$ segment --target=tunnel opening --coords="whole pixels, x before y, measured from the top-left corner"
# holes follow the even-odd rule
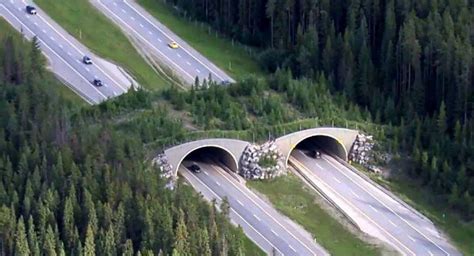
[[[345,146],[341,143],[335,138],[327,135],[315,135],[304,139],[298,143],[292,151],[295,149],[301,150],[303,152],[307,154],[313,154],[315,150],[320,152],[324,154],[328,154],[339,158],[345,161],[347,161],[348,154]]]
[[[196,164],[199,166],[200,163],[218,165],[222,167],[227,171],[238,172],[238,163],[236,158],[227,150],[223,148],[215,146],[207,146],[195,149],[186,155],[180,163],[179,165],[183,165],[189,169],[189,165]]]

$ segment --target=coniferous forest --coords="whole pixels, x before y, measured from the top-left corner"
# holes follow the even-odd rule
[[[245,253],[243,245],[244,233],[227,222],[228,204],[224,202],[220,207],[220,211],[206,203],[189,187],[179,183],[173,191],[164,188],[164,182],[157,171],[145,159],[143,145],[138,134],[121,132],[109,124],[105,117],[108,110],[101,105],[102,116],[93,115],[94,111],[81,111],[70,102],[66,101],[47,85],[53,80],[46,70],[36,40],[31,43],[21,42],[10,36],[0,41],[0,174],[0,255],[227,255],[241,255]],[[125,101],[135,106],[146,102],[141,92],[127,94]]]
[[[474,2],[462,0],[250,0],[166,0],[182,16],[207,23],[228,37],[261,50],[257,57],[264,68],[271,72],[280,69],[290,70],[295,78],[319,79],[324,75],[331,93],[344,95],[351,101],[368,110],[376,123],[397,126],[394,141],[396,149],[405,154],[413,164],[407,170],[407,174],[432,190],[439,201],[460,212],[470,220],[474,215],[474,30]]]
[[[228,220],[229,208],[225,200],[220,209],[206,203],[189,187],[179,182],[174,190],[164,189],[165,182],[147,160],[147,147],[163,140],[181,138],[188,132],[181,121],[169,118],[166,107],[154,107],[151,98],[172,106],[174,111],[188,112],[193,125],[204,130],[255,131],[264,137],[269,133],[267,127],[287,124],[301,118],[315,118],[323,125],[347,121],[375,123],[384,134],[390,153],[402,158],[405,175],[432,193],[433,201],[456,212],[468,222],[474,218],[474,0],[165,0],[180,16],[207,23],[225,36],[256,49],[255,58],[270,75],[262,77],[251,76],[227,88],[212,84],[209,89],[193,87],[189,92],[170,88],[158,93],[135,91],[94,107],[81,107],[63,97],[51,84],[58,83],[47,70],[36,40],[28,42],[0,34],[0,191],[0,255],[244,255],[245,238],[242,230],[231,225]]]

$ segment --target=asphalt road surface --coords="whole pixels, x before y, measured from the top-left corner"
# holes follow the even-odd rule
[[[220,82],[227,80],[234,83],[234,80],[196,51],[185,42],[150,15],[140,6],[133,1],[121,0],[93,0],[92,3],[107,16],[119,24],[121,28],[134,37],[147,45],[147,48],[152,50],[158,58],[181,76],[187,83],[194,83],[196,76],[202,83],[203,79],[208,79],[210,74],[213,81]],[[173,41],[178,42],[179,49],[173,49],[167,45]]]
[[[406,255],[460,255],[460,253],[444,239],[439,234],[433,224],[427,219],[416,213],[393,199],[385,193],[331,157],[323,154],[321,159],[315,159],[309,156],[300,150],[296,149],[292,153],[290,161],[294,164],[295,167],[306,172],[306,176],[318,183],[334,196],[341,202],[340,208],[355,219],[360,218],[366,218],[368,224],[372,225],[373,228],[378,228],[380,232],[397,250]]]
[[[184,162],[179,171],[190,183],[208,199],[216,198],[220,201],[222,198],[227,197],[231,208],[230,215],[232,221],[241,226],[246,234],[258,245],[268,253],[272,253],[273,247],[278,255],[328,255],[311,237],[308,233],[297,226],[279,213],[270,205],[261,199],[244,185],[239,182],[219,166],[213,164],[198,162],[196,163],[202,168],[202,173],[193,173],[183,166],[189,166],[191,162]]]
[[[99,58],[88,50],[46,15],[41,9],[37,8],[37,15],[31,15],[26,12],[27,1],[15,0],[1,0],[0,5],[0,15],[4,17],[10,24],[23,34],[26,38],[31,39],[35,36],[38,38],[40,47],[42,51],[46,56],[53,71],[56,75],[81,97],[91,104],[95,104],[112,97],[117,96],[127,91],[130,84],[124,83],[123,77],[119,78],[117,74],[112,74],[104,65],[105,60],[99,60]],[[84,55],[89,56],[95,64],[87,65],[81,62]],[[101,87],[97,87],[92,84],[93,79],[99,79],[105,84]]]

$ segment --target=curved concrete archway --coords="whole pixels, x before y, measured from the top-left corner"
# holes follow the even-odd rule
[[[342,159],[347,161],[349,155],[349,151],[356,138],[358,131],[349,129],[328,127],[322,127],[318,128],[308,129],[286,135],[279,138],[275,141],[285,159],[285,165],[288,166],[288,160],[292,151],[301,143],[310,140],[319,144],[318,146]]]
[[[189,142],[165,150],[165,155],[167,156],[168,160],[172,167],[174,175],[176,175],[181,164],[186,158],[194,153],[205,150],[211,153],[217,154],[219,160],[233,171],[238,171],[239,165],[239,160],[244,150],[250,143],[245,141],[230,139],[206,139]]]

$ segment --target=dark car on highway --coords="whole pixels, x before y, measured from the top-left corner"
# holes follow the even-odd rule
[[[32,6],[29,5],[27,6],[26,7],[27,14],[28,13],[32,15],[38,14],[37,13],[36,8]]]
[[[320,151],[316,150],[313,150],[311,153],[314,159],[315,158],[316,159],[321,158],[321,154]]]
[[[83,63],[87,65],[91,65],[92,64],[92,60],[89,58],[91,57],[85,56],[83,58]]]
[[[94,79],[92,83],[96,86],[98,87],[103,86],[103,85],[102,81],[98,79]]]
[[[187,167],[187,168],[193,172],[195,173],[199,173],[201,172],[201,168],[196,164],[193,164]]]

